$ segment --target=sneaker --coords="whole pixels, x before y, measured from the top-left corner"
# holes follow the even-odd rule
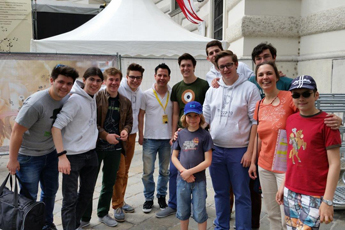
[[[80,221],[79,229],[80,228],[86,227],[90,225],[90,221]]]
[[[120,222],[124,222],[125,220],[125,214],[123,208],[118,208],[114,210],[114,217],[116,221]]]
[[[134,213],[135,211],[135,209],[131,206],[128,204],[124,202],[124,204],[122,208],[125,213]]]
[[[57,230],[57,229],[54,223],[51,223],[49,226],[48,224],[43,227],[42,230]]]
[[[160,207],[160,210],[164,210],[167,206],[167,205],[166,201],[165,196],[160,197],[158,199],[158,203]]]
[[[112,219],[109,215],[105,215],[104,217],[100,217],[99,220],[101,222],[106,225],[110,227],[114,227],[118,225],[116,224],[118,224],[116,220]]]
[[[143,205],[143,209],[142,209],[144,213],[150,213],[152,209],[153,205],[153,200],[151,201],[145,201],[145,203]]]
[[[168,206],[168,207],[163,210],[160,211],[156,213],[156,217],[158,218],[162,218],[172,215],[176,213],[176,210],[171,208],[171,207]]]

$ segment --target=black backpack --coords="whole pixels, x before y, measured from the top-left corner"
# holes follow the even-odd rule
[[[0,229],[5,230],[41,230],[45,223],[45,204],[42,202],[36,202],[30,195],[21,183],[25,196],[18,193],[17,179],[20,183],[20,179],[15,174],[14,185],[14,191],[12,191],[12,177],[10,173],[6,178],[2,184],[0,188]],[[5,187],[8,180],[9,177],[10,179],[11,190]]]

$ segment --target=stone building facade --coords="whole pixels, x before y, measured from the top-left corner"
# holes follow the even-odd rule
[[[317,80],[320,93],[345,93],[345,78],[343,74],[345,70],[345,0],[339,0],[214,0],[195,0],[194,5],[198,16],[204,20],[204,25],[196,25],[189,22],[178,7],[175,0],[152,0],[159,8],[177,23],[192,32],[201,34],[208,37],[226,40],[230,44],[229,49],[236,53],[241,60],[254,68],[251,58],[251,51],[258,43],[266,41],[273,44],[277,49],[277,66],[289,77],[294,77],[305,74],[313,76]]]

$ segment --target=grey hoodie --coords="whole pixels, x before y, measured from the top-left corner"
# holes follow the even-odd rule
[[[218,89],[210,87],[206,94],[206,95],[203,107],[203,112],[207,123],[210,123],[210,133],[216,146],[227,148],[236,148],[247,147],[249,142],[249,137],[251,128],[256,122],[253,118],[256,102],[261,99],[259,91],[255,85],[247,80],[247,77],[239,73],[239,77],[235,83],[231,85],[226,85],[221,78],[219,82],[220,86]]]
[[[58,115],[56,120],[53,126],[57,128],[62,129],[62,133],[64,149],[67,151],[67,155],[72,155],[81,154],[93,149],[95,149],[98,136],[97,124],[96,117],[97,119],[97,114],[95,97],[91,97],[83,90],[84,84],[80,81],[76,80],[71,91],[72,95],[64,105],[61,111]]]

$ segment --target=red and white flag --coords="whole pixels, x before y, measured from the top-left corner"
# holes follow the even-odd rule
[[[195,24],[197,24],[203,21],[203,20],[199,18],[195,11],[193,4],[193,0],[176,0],[176,1],[180,7],[186,18],[191,22]]]

